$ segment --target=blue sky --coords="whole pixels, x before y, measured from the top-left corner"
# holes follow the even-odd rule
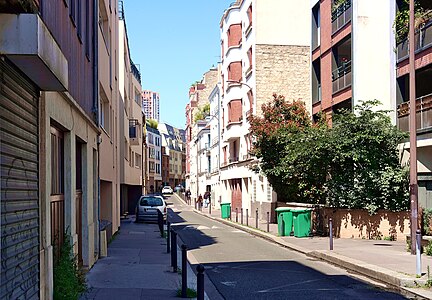
[[[219,24],[223,11],[235,0],[170,0],[164,1],[156,0],[124,0],[124,5],[131,55],[134,63],[139,64],[142,76],[142,83],[143,89],[148,89],[159,92],[161,101],[160,108],[161,122],[165,122],[178,128],[185,128],[185,106],[188,101],[188,90],[191,84],[201,79],[203,74],[220,60],[220,37]]]

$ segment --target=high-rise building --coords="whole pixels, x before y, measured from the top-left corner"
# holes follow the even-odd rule
[[[143,90],[142,93],[142,109],[146,119],[153,119],[159,122],[160,122],[160,104],[159,93],[148,90]]]

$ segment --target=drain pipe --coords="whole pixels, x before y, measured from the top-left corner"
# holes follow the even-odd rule
[[[99,45],[98,40],[98,18],[99,14],[98,9],[98,0],[93,0],[93,60],[93,108],[92,108],[97,126],[100,130],[99,105],[99,89],[98,66],[99,63],[98,50]],[[101,203],[100,195],[101,191],[100,180],[100,152],[101,134],[99,133],[97,137],[97,197],[97,229],[98,247],[97,251],[99,257],[100,255],[101,246],[100,241],[100,201]]]

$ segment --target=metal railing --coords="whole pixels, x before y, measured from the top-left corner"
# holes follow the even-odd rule
[[[423,50],[432,46],[432,20],[427,23],[419,28],[415,33],[415,52],[419,52]],[[397,44],[397,60],[400,61],[407,59],[409,54],[409,42],[408,37],[401,42]]]
[[[332,35],[343,27],[349,22],[351,21],[352,17],[352,11],[351,0],[346,0],[345,2],[340,5],[334,10],[332,12]]]
[[[432,128],[432,93],[427,95],[420,97],[416,99],[416,126],[417,130]],[[409,131],[409,102],[405,102],[398,105],[397,109],[397,113],[398,117],[397,122],[398,128],[403,131]]]
[[[351,85],[352,81],[351,66],[351,61],[349,61],[344,63],[335,70],[333,71],[332,76],[332,89],[333,93],[335,93]]]
[[[229,159],[229,163],[232,163],[240,161],[239,160],[239,158],[237,157],[230,157]]]
[[[140,84],[141,82],[141,76],[140,72],[136,66],[133,62],[134,61],[130,60],[131,68],[131,72],[134,76],[139,82]]]

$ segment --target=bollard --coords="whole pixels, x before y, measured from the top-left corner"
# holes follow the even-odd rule
[[[246,209],[246,226],[248,226],[248,209]]]
[[[209,213],[211,216],[211,212],[212,206],[211,199],[210,197],[209,209]]]
[[[162,213],[161,213],[158,208],[157,213],[158,211],[158,225],[160,232],[162,238],[163,236],[164,230],[163,221],[163,217]]]
[[[416,234],[416,274],[419,278],[422,275],[421,268],[421,230],[419,229],[417,229]]]
[[[187,296],[187,247],[184,243],[181,247],[182,251],[182,279],[181,292],[182,298],[186,298]]]
[[[243,226],[243,208],[241,208],[241,223]]]
[[[329,229],[330,245],[330,250],[333,250],[333,231],[332,218],[329,218]]]
[[[170,253],[170,229],[171,225],[169,221],[167,221],[167,253]]]
[[[259,226],[258,211],[258,207],[256,210],[255,220],[256,218],[256,227],[258,230]]]
[[[269,230],[270,224],[270,212],[267,212],[267,232],[271,231]]]
[[[205,269],[203,265],[199,264],[196,269],[198,273],[197,274],[197,300],[204,300],[204,271]]]
[[[171,265],[173,268],[173,272],[177,272],[177,236],[176,232],[172,229],[171,230]]]
[[[236,223],[238,223],[238,208],[236,208]]]

